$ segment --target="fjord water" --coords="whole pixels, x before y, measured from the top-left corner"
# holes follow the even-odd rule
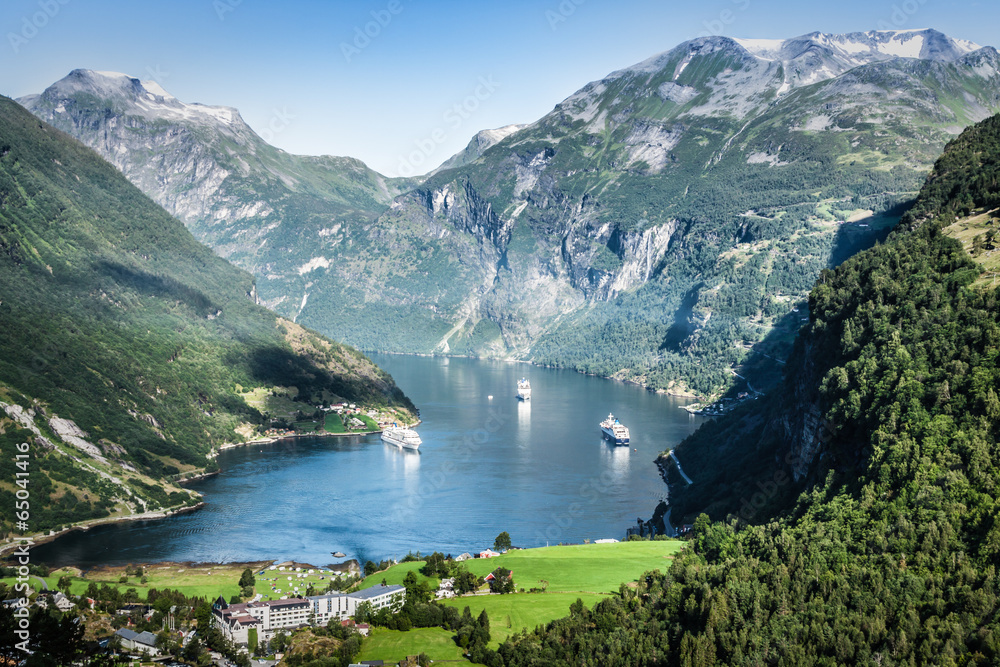
[[[379,436],[289,439],[274,444],[226,450],[217,459],[224,473],[191,485],[205,496],[206,507],[196,512],[154,521],[123,523],[71,534],[33,550],[33,561],[84,566],[161,561],[225,562],[280,559],[323,565],[332,562],[331,552],[341,551],[361,561],[403,556],[410,551],[458,553],[490,547],[499,531],[508,531],[515,546],[532,547],[605,538],[621,538],[638,517],[648,518],[667,490],[654,463],[656,456],[694,431],[701,420],[678,408],[690,400],[659,395],[632,385],[561,370],[470,359],[372,355],[421,410],[421,451],[405,451],[382,442]],[[617,448],[603,441],[598,424],[611,411],[631,429],[631,445]],[[532,400],[520,403],[515,396],[517,380],[524,375],[532,382]]]

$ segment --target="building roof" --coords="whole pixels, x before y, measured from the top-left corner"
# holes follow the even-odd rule
[[[305,599],[311,601],[319,601],[331,599],[343,598],[350,597],[343,593],[329,593],[324,595],[314,596],[310,596]]]
[[[248,615],[243,615],[232,618],[232,622],[247,626],[254,625],[259,625],[260,621],[255,617],[251,615],[247,614]]]
[[[370,588],[355,592],[349,595],[356,599],[367,600],[387,594],[395,593],[406,589],[402,586],[398,585],[387,585],[379,584]]]
[[[140,635],[139,634],[127,628],[121,628],[114,633],[119,636],[124,640],[129,641],[133,640]]]
[[[284,599],[270,601],[266,603],[270,608],[281,607],[308,606],[308,602],[306,599],[294,598]]]
[[[155,646],[156,642],[156,637],[153,633],[146,631],[138,634],[134,639],[135,642],[150,646]]]

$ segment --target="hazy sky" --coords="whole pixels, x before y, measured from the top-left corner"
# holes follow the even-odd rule
[[[397,176],[417,151],[425,172],[462,148],[477,130],[534,121],[586,83],[696,37],[709,34],[769,38],[791,37],[814,31],[845,32],[884,28],[931,28],[984,45],[1000,46],[1000,3],[995,0],[843,0],[820,2],[784,0],[510,0],[498,2],[419,0],[292,1],[231,0],[1,0],[0,93],[14,97],[39,92],[75,68],[117,71],[145,80],[153,78],[180,100],[237,107],[250,125],[272,143],[293,153],[351,155],[386,174]]]

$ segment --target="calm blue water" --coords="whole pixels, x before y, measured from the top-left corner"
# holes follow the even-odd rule
[[[204,495],[207,507],[197,512],[161,520],[108,526],[73,534],[33,550],[33,560],[82,566],[163,561],[226,562],[277,559],[326,565],[336,550],[360,560],[400,557],[411,551],[458,553],[489,547],[499,532],[508,530],[515,545],[526,547],[622,536],[638,517],[648,518],[667,490],[653,462],[656,456],[694,431],[701,421],[678,408],[685,400],[654,394],[637,387],[567,371],[479,360],[373,355],[421,410],[421,451],[404,451],[383,443],[378,436],[299,439],[226,451],[218,457],[223,474],[190,486]],[[614,447],[603,441],[597,424],[611,411],[631,429],[630,447]],[[534,395],[524,404],[515,399],[516,380],[528,376]]]

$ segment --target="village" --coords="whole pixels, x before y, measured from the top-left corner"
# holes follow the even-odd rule
[[[374,408],[346,402],[338,402],[317,407],[298,402],[265,403],[261,401],[247,401],[270,415],[269,425],[261,430],[252,431],[246,428],[237,431],[246,437],[246,441],[223,446],[220,450],[242,445],[270,443],[283,438],[317,435],[330,436],[365,435],[379,432],[390,426],[410,423],[413,419],[390,408]]]
[[[538,569],[539,558],[564,547],[523,550],[511,547],[507,533],[501,533],[492,547],[456,556],[410,554],[398,561],[368,562],[363,569],[355,560],[324,568],[296,562],[230,565],[157,564],[84,572],[71,568],[50,571],[37,567],[31,576],[32,588],[26,596],[12,597],[11,568],[4,568],[1,589],[4,612],[26,608],[32,617],[52,613],[63,619],[80,618],[87,633],[79,638],[81,652],[108,656],[110,665],[148,665],[217,667],[281,665],[284,658],[326,637],[378,654],[367,642],[377,627],[382,639],[409,626],[435,604],[444,629],[458,640],[462,626],[483,635],[468,624],[486,624],[484,607],[478,620],[457,614],[462,605],[480,606],[487,599],[509,594],[512,601],[545,591],[550,578],[558,583],[556,569]],[[353,665],[418,664],[416,655],[407,655],[400,663],[357,659]],[[514,583],[514,563],[526,570],[526,580],[520,589]],[[616,540],[596,540],[590,549],[620,547]],[[475,647],[455,645],[460,654],[467,654]],[[64,664],[90,664],[75,660]]]

